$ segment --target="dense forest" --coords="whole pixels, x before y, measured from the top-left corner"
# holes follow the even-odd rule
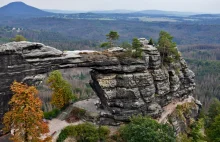
[[[7,38],[13,38],[17,33],[24,35],[28,40],[33,41],[39,41],[64,50],[77,49],[81,46],[83,48],[88,48],[88,46],[92,47],[96,46],[105,39],[105,35],[108,31],[113,30],[117,31],[121,35],[119,42],[127,41],[131,41],[132,37],[144,37],[148,38],[152,37],[156,41],[158,37],[158,33],[162,30],[168,31],[170,33],[174,36],[174,41],[179,45],[206,44],[219,44],[220,39],[220,34],[219,30],[215,30],[220,28],[220,24],[204,24],[193,22],[147,22],[139,21],[117,20],[100,20],[78,19],[68,19],[52,17],[46,17],[42,18],[23,19],[17,20],[11,20],[0,22],[0,32],[1,42],[5,42]],[[12,30],[14,28],[22,30]],[[11,31],[5,29],[11,28]],[[85,43],[90,42],[91,44]]]
[[[197,83],[195,95],[203,104],[205,109],[207,109],[214,97],[220,99],[220,85],[219,87],[220,81],[220,73],[219,75],[220,69],[220,45],[200,44],[202,45],[189,45],[179,46],[179,48],[182,54],[186,59],[187,62],[191,69],[195,72],[196,76],[196,83]]]

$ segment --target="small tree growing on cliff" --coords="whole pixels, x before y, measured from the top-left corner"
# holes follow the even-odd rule
[[[179,59],[180,57],[180,56],[176,47],[176,43],[172,41],[173,39],[173,38],[168,32],[162,31],[161,31],[159,35],[158,45],[159,43],[158,49],[160,52],[162,56],[162,62],[163,64],[165,60],[166,61],[171,62]]]
[[[10,111],[5,114],[3,119],[4,129],[2,129],[6,132],[12,130],[13,134],[11,138],[12,141],[21,142],[27,142],[34,141],[32,142],[42,141],[41,136],[41,134],[44,134],[49,132],[48,126],[47,124],[43,122],[43,112],[41,109],[42,105],[41,101],[37,95],[38,91],[37,90],[34,86],[28,86],[25,84],[19,83],[15,81],[11,86],[11,89],[14,94],[12,98],[9,103],[11,107]]]
[[[51,72],[47,80],[47,82],[52,90],[53,91],[51,103],[56,106],[56,107],[60,109],[62,108],[71,101],[75,97],[72,92],[71,86],[67,81],[63,79],[61,72],[57,71],[52,71],[54,72]]]
[[[140,42],[137,38],[134,38],[132,42],[132,49],[134,50],[133,55],[135,57],[139,57],[139,59],[142,55],[141,43]]]
[[[101,47],[110,47],[110,48],[114,46],[115,43],[113,42],[119,39],[119,35],[118,32],[114,31],[110,31],[106,36],[106,40],[107,38],[108,42],[103,43],[102,42]]]
[[[152,38],[151,37],[148,44],[150,45],[154,45],[154,42]]]
[[[24,36],[20,35],[16,35],[15,38],[12,38],[11,41],[19,42],[22,41],[27,41],[27,40]]]

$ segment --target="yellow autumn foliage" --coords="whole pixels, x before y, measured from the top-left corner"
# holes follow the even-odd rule
[[[58,71],[54,71],[52,72],[51,72],[48,78],[47,83],[52,91],[53,91],[52,95],[51,104],[55,105],[58,109],[60,109],[64,107],[65,105],[69,104],[70,101],[74,99],[74,96],[72,92],[71,86],[67,81],[63,79],[62,74]]]

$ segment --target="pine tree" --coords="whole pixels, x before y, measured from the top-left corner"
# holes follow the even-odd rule
[[[43,141],[41,138],[42,134],[45,134],[49,132],[49,129],[47,124],[43,122],[43,112],[41,109],[42,105],[41,101],[37,95],[38,91],[37,90],[34,86],[29,86],[25,84],[19,83],[15,81],[11,86],[11,89],[14,95],[13,96],[9,103],[11,107],[10,111],[5,114],[3,120],[4,127],[3,131],[7,132],[12,130],[13,134],[11,138],[12,141],[19,142],[38,142]]]
[[[150,45],[154,45],[153,39],[151,37],[148,44]]]
[[[209,108],[208,113],[207,127],[209,127],[210,124],[213,123],[216,116],[220,115],[220,101],[219,100],[215,98]]]
[[[208,127],[206,134],[207,132],[208,137],[211,142],[220,142],[220,115],[219,115],[215,117],[214,121],[209,128]]]
[[[158,49],[160,52],[162,56],[162,63],[164,63],[164,61],[172,62],[176,60],[179,60],[180,56],[176,47],[176,43],[172,41],[173,39],[173,38],[168,32],[162,31],[161,31],[159,35],[158,45],[159,43]]]
[[[102,42],[101,47],[110,47],[110,48],[114,46],[115,45],[114,42],[115,41],[119,39],[119,35],[118,32],[114,31],[110,31],[106,36],[106,40],[107,38],[108,42],[103,43]]]
[[[132,49],[134,50],[133,55],[135,57],[140,57],[138,58],[142,57],[142,52],[141,45],[140,41],[136,38],[134,38],[132,42]]]

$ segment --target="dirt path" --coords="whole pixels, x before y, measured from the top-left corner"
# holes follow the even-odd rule
[[[58,119],[53,119],[49,121],[48,122],[49,128],[50,130],[49,135],[52,135],[53,140],[51,141],[55,142],[59,135],[62,129],[66,127],[67,126],[72,125],[76,125],[84,123],[82,122],[84,121],[80,121],[73,123],[67,123],[64,119],[63,121]],[[177,105],[181,105],[187,102],[191,102],[194,101],[194,98],[190,96],[189,97],[183,100],[183,101],[178,99],[174,100],[168,105],[163,108],[164,110],[164,111],[161,116],[161,118],[157,121],[160,123],[164,123],[168,120],[166,118],[174,111],[177,106]],[[92,107],[90,107],[94,105],[94,101],[92,98],[90,101],[87,100],[81,102],[75,105],[77,106],[81,106],[81,105],[85,107],[86,105],[86,109],[90,108],[89,109],[94,111],[94,108]],[[118,129],[114,127],[112,128],[111,129],[112,134],[113,133]],[[90,104],[89,102],[90,102],[92,103]]]
[[[169,115],[174,111],[177,106],[177,105],[181,105],[187,102],[191,102],[195,100],[194,99],[192,96],[189,96],[189,97],[185,99],[182,101],[178,99],[174,100],[168,105],[163,108],[164,110],[164,111],[161,116],[161,118],[157,121],[160,123],[165,123],[166,121],[166,119],[168,116]]]
[[[84,121],[80,121],[73,123],[67,123],[66,121],[62,121],[58,119],[52,119],[51,121],[50,119],[48,126],[49,124],[49,128],[50,132],[47,134],[52,135],[52,141],[55,142],[56,142],[56,140],[58,137],[62,129],[66,127],[67,126],[72,125],[76,125],[84,123],[82,122]]]
[[[53,119],[49,121],[48,120],[50,132],[47,134],[52,135],[53,140],[51,141],[55,142],[59,135],[62,129],[70,125],[76,125],[84,123],[83,121],[80,121],[72,123],[67,123],[64,119],[63,121],[58,119]],[[157,121],[160,123],[164,123],[168,120],[166,118],[174,111],[177,106],[177,105],[181,105],[187,102],[191,102],[194,101],[194,98],[190,96],[189,97],[185,99],[182,101],[178,99],[174,100],[168,105],[163,108],[164,110],[164,111],[161,116],[161,118]],[[85,107],[86,105],[86,109],[90,108],[89,109],[94,111],[94,108],[92,107],[90,107],[94,105],[94,101],[92,98],[90,101],[86,100],[79,103],[74,106],[81,106],[81,105]],[[114,133],[118,128],[116,127],[110,127],[111,133]]]

